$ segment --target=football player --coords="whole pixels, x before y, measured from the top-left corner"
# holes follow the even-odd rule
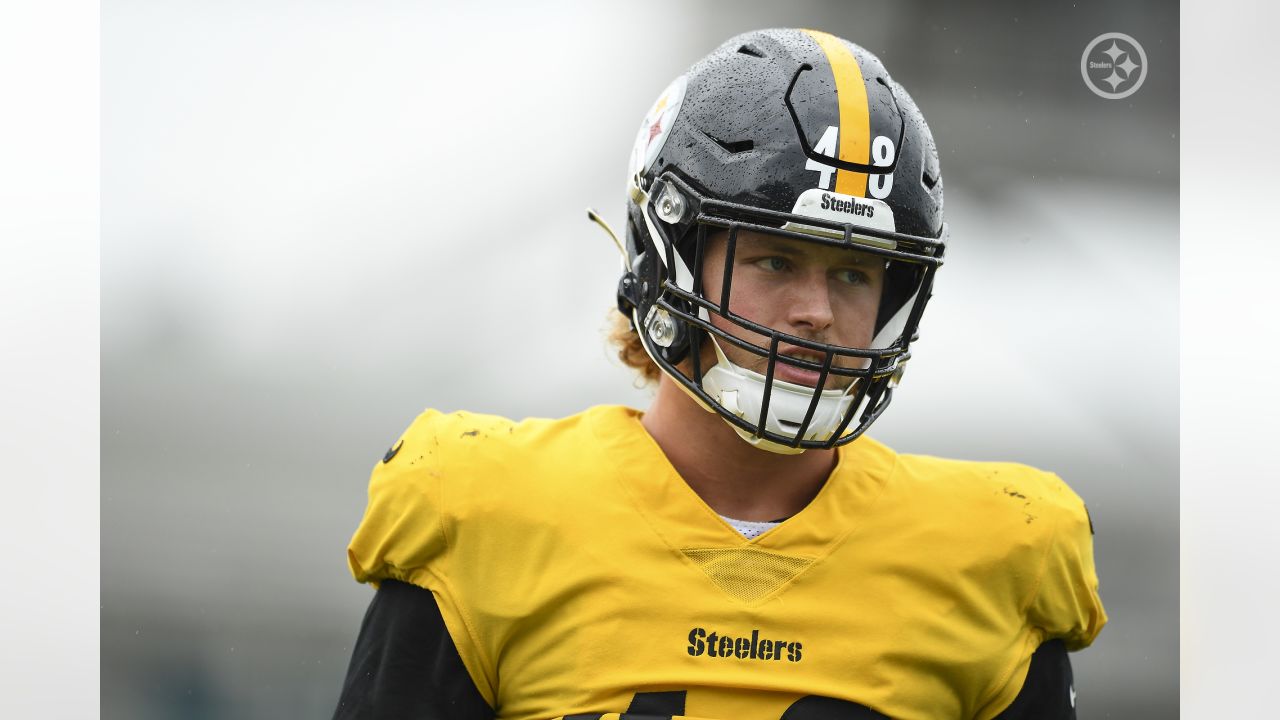
[[[426,412],[397,441],[372,473],[367,511],[349,546],[349,565],[357,580],[378,586],[360,630],[336,718],[707,718],[752,720],[1074,718],[1075,697],[1067,652],[1089,646],[1106,621],[1093,564],[1090,525],[1082,500],[1054,475],[1025,466],[901,455],[863,434],[887,407],[903,372],[947,240],[938,152],[916,103],[867,50],[824,32],[786,29],[751,32],[731,39],[670,84],[643,120],[631,156],[618,298],[620,355],[658,385],[648,411],[598,406],[568,419],[514,421],[475,414]]]

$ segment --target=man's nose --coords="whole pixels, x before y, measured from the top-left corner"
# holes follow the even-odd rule
[[[830,327],[834,320],[829,287],[825,272],[810,271],[800,275],[793,284],[788,313],[788,319],[791,325],[799,329],[821,332]]]

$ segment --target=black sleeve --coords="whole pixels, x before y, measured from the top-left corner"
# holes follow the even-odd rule
[[[388,580],[382,582],[366,613],[353,652],[334,720],[492,720],[495,715],[475,686],[464,666],[431,592],[410,584]]]
[[[994,720],[1076,720],[1076,714],[1072,670],[1065,646],[1061,640],[1051,640],[1041,645],[1032,656],[1031,663],[1022,688],[1010,706],[998,715]]]

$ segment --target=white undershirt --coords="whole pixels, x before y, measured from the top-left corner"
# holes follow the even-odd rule
[[[720,517],[748,540],[752,539],[764,533],[780,524],[778,521],[748,521],[731,518],[721,515]]]

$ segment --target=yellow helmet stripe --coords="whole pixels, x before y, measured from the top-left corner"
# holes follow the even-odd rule
[[[867,93],[860,67],[848,46],[838,38],[822,31],[805,30],[814,40],[825,54],[833,71],[839,110],[838,156],[841,160],[862,164],[869,164],[870,150],[870,125]],[[847,195],[866,197],[867,174],[837,169],[834,191]]]

